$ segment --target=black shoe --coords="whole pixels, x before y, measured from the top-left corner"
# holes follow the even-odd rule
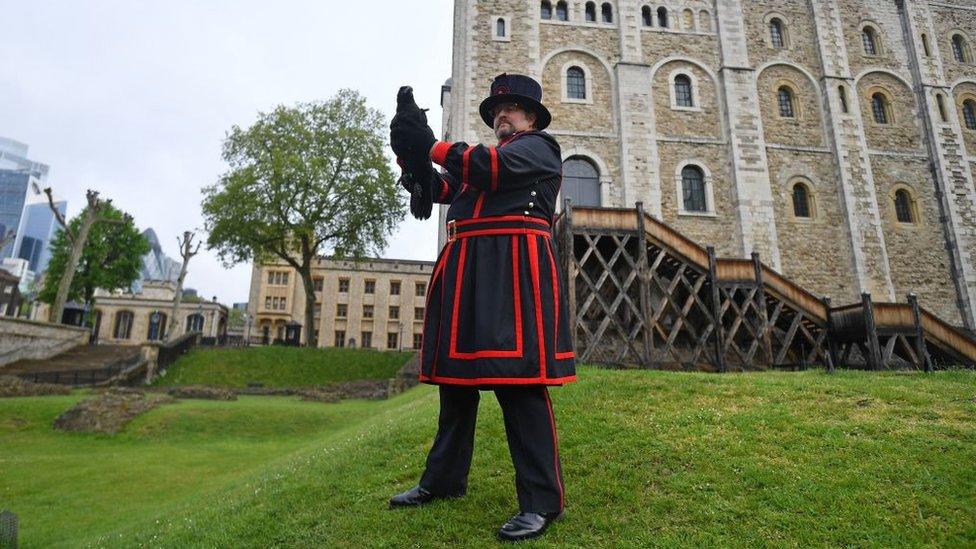
[[[413,507],[423,505],[431,501],[438,499],[445,499],[462,497],[464,493],[448,495],[436,495],[419,486],[415,486],[409,490],[394,496],[389,500],[389,508],[402,507]]]
[[[561,517],[563,513],[559,512],[541,514],[525,512],[520,512],[505,523],[498,531],[498,537],[504,541],[517,541],[536,538],[541,536],[550,524]]]

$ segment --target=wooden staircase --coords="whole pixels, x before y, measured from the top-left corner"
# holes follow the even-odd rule
[[[877,369],[914,368],[928,371],[939,367],[976,365],[976,341],[967,331],[948,324],[919,305],[912,294],[906,303],[875,302],[864,293],[861,302],[834,308],[829,300],[813,294],[760,261],[755,253],[751,259],[717,258],[712,247],[703,247],[644,212],[639,202],[636,209],[574,208],[567,203],[553,230],[561,252],[562,269],[572,311],[577,358],[582,362],[653,368],[720,371],[821,366],[831,370],[837,367]]]

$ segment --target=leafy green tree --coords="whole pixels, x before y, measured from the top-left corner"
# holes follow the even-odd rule
[[[256,122],[245,130],[234,125],[223,144],[223,157],[230,167],[217,183],[204,189],[202,208],[208,234],[208,249],[215,250],[227,267],[247,260],[262,264],[279,258],[297,271],[305,291],[305,330],[307,346],[317,345],[313,324],[315,296],[311,271],[314,260],[322,253],[355,258],[383,252],[390,234],[405,216],[405,205],[385,154],[387,126],[381,113],[366,106],[365,99],[356,91],[344,89],[328,100],[289,107],[280,106],[270,113],[261,113]]]
[[[132,218],[108,203],[103,203],[99,210],[100,221],[91,225],[65,299],[93,303],[96,288],[108,291],[128,289],[139,276],[142,256],[149,252],[151,246],[134,225]],[[60,282],[66,266],[70,263],[72,252],[72,242],[66,235],[66,231],[62,230],[57,232],[52,242],[52,254],[38,298],[45,303],[54,303],[57,297]],[[77,234],[85,220],[85,211],[67,223],[68,230]]]

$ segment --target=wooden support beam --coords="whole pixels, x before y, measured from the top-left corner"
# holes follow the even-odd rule
[[[862,309],[864,317],[865,335],[868,353],[866,358],[870,369],[877,370],[881,368],[881,359],[877,329],[874,316],[872,299],[870,293],[865,292],[861,294],[862,300]]]
[[[766,362],[765,366],[772,366],[773,356],[770,332],[772,327],[769,321],[760,256],[758,252],[753,252],[751,255],[753,263],[755,278],[757,286],[756,303],[760,321],[760,329],[761,343]]]
[[[922,363],[925,372],[932,372],[933,368],[931,358],[927,350],[924,335],[924,329],[921,322],[921,317],[917,297],[914,293],[908,293],[907,300],[912,312],[913,320],[915,327],[914,349],[917,357]]]
[[[638,248],[637,263],[640,300],[641,321],[644,341],[642,363],[645,368],[653,368],[653,331],[650,320],[653,314],[651,303],[649,282],[650,282],[648,263],[647,246],[645,226],[645,215],[642,202],[638,201],[635,205],[637,220],[637,237]]]
[[[709,277],[711,285],[711,309],[715,331],[714,343],[715,343],[716,364],[720,372],[726,372],[726,367],[724,357],[724,332],[721,317],[720,298],[717,273],[717,261],[713,245],[706,248],[708,256],[709,272]]]
[[[826,312],[826,320],[825,335],[828,346],[828,360],[827,369],[828,373],[834,373],[835,367],[845,367],[837,361],[839,357],[831,310],[831,298],[825,296],[822,299]]]

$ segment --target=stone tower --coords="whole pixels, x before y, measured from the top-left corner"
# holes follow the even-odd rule
[[[452,76],[443,87],[444,133],[449,141],[493,142],[493,135],[476,114],[493,76],[505,71],[527,74],[541,81],[554,120],[548,131],[559,140],[565,162],[584,162],[595,175],[578,184],[594,186],[599,206],[628,207],[641,200],[647,211],[700,243],[714,245],[721,255],[747,258],[753,251],[796,282],[841,304],[857,301],[861,292],[870,292],[876,300],[902,300],[909,291],[918,294],[920,303],[952,323],[976,326],[976,19],[976,0],[789,0],[670,0],[666,2],[550,0],[455,0]]]

